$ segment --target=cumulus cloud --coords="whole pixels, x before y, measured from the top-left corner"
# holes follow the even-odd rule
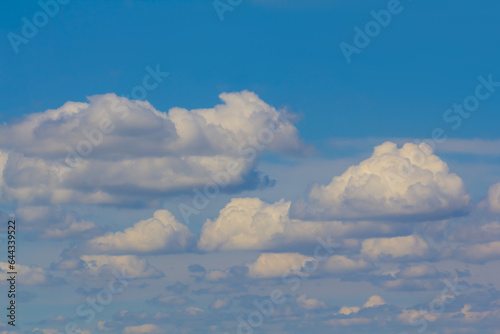
[[[377,295],[372,295],[361,307],[353,306],[342,306],[338,313],[340,314],[347,315],[358,313],[363,309],[379,306],[385,305],[386,304],[385,300],[381,297]]]
[[[137,278],[159,278],[164,276],[164,274],[153,266],[145,259],[129,255],[116,256],[102,255],[84,255],[80,257],[86,267],[85,272],[92,275],[99,275],[104,270],[114,270],[119,273],[123,273],[124,277]],[[66,269],[75,269],[70,267],[69,267]]]
[[[299,138],[297,130],[283,112],[265,103],[254,93],[245,91],[237,93],[224,93],[219,96],[225,103],[212,108],[188,110],[181,108],[173,108],[167,113],[156,110],[149,102],[131,100],[111,94],[91,96],[88,103],[68,102],[57,109],[28,115],[18,123],[1,126],[0,137],[0,198],[3,202],[16,202],[35,205],[66,203],[111,204],[117,205],[144,202],[154,205],[158,199],[169,194],[191,191],[193,187],[215,182],[213,176],[229,175],[229,180],[223,182],[227,189],[238,186],[255,186],[259,181],[254,171],[256,159],[265,150],[277,152],[300,152],[305,149]]]
[[[248,276],[252,278],[268,278],[281,277],[288,272],[292,270],[300,270],[308,261],[312,261],[315,259],[298,253],[263,253],[258,257],[256,261],[250,264],[247,264],[248,270]]]
[[[210,308],[215,309],[219,309],[224,308],[228,306],[230,302],[230,299],[228,298],[223,299],[219,298],[218,298],[211,304]]]
[[[456,214],[462,212],[469,203],[470,198],[466,191],[462,180],[455,174],[450,172],[447,164],[431,152],[430,148],[424,144],[420,146],[411,143],[407,143],[398,149],[397,144],[390,142],[386,142],[376,147],[371,157],[363,161],[358,165],[352,166],[340,176],[335,176],[329,185],[314,184],[308,196],[308,202],[302,201],[295,202],[292,211],[294,217],[321,219],[421,219],[437,219]]]
[[[460,246],[457,251],[457,255],[459,259],[469,262],[483,262],[492,261],[500,259],[500,241],[489,242]]]
[[[359,312],[361,308],[359,307],[352,307],[342,306],[338,313],[341,314],[345,315],[349,315],[353,313],[357,313]]]
[[[206,272],[204,276],[204,280],[210,282],[215,282],[227,279],[229,276],[229,275],[226,271],[216,270],[211,270],[207,272]]]
[[[184,308],[184,311],[191,315],[196,316],[201,314],[205,312],[203,309],[196,307],[192,306]]]
[[[363,306],[363,308],[367,308],[384,305],[386,304],[385,300],[381,297],[377,295],[373,295],[375,296],[371,296],[368,300]]]
[[[46,270],[37,266],[28,266],[16,264],[16,268],[18,275],[18,280],[20,284],[30,286],[50,286],[63,284],[66,282],[61,278],[55,277],[47,272]],[[13,271],[9,269],[9,263],[0,262],[0,280],[2,284],[6,284],[9,276],[8,272]]]
[[[291,202],[282,200],[269,204],[257,198],[233,198],[220,212],[216,220],[209,220],[203,225],[198,247],[202,251],[227,250],[272,250],[305,244],[317,243],[317,238],[328,235],[336,239],[351,237],[360,237],[364,235],[385,235],[393,233],[396,229],[391,224],[368,222],[348,222],[332,221],[318,222],[304,221],[290,218],[289,213]]]
[[[207,251],[218,249],[224,250],[245,249],[262,249],[269,245],[274,235],[283,233],[289,207],[291,203],[282,201],[272,205],[264,202],[257,198],[239,198],[231,200],[221,211],[218,218],[214,221],[208,220],[203,226],[198,247],[199,249]]]
[[[495,185],[490,186],[488,193],[488,201],[489,209],[494,213],[500,213],[500,183],[493,184]]]
[[[470,324],[483,323],[487,320],[492,320],[497,323],[500,318],[500,310],[496,309],[481,311],[476,309],[470,304],[466,304],[457,312],[445,312],[441,313],[433,312],[431,318],[428,316],[427,311],[411,309],[409,310],[402,310],[397,319],[404,323],[413,324],[420,318],[429,318],[430,321],[442,320],[446,320],[454,322],[458,321],[461,325]]]
[[[442,286],[442,282],[436,279],[413,279],[397,278],[399,279],[388,280],[377,282],[375,282],[375,285],[380,286],[387,290],[392,291],[423,291],[438,290]]]
[[[103,236],[97,237],[87,242],[85,249],[94,253],[103,254],[139,254],[159,252],[179,252],[184,250],[194,242],[194,237],[187,226],[178,222],[172,214],[166,210],[159,210],[154,213],[153,218],[143,220],[126,229],[122,232],[109,233]]]
[[[472,305],[468,304],[467,304],[462,308],[460,313],[463,314],[463,321],[469,323],[475,323],[483,321],[485,318],[490,317],[496,320],[500,319],[500,310],[496,309],[497,310],[479,311],[472,311]]]
[[[413,265],[409,265],[402,269],[398,274],[399,277],[406,278],[421,278],[436,277],[439,273],[439,272],[435,266],[433,266],[426,264],[415,264]]]
[[[417,235],[411,235],[409,236],[386,238],[375,238],[367,239],[362,242],[362,246],[361,253],[366,256],[373,259],[388,258],[396,259],[401,258],[411,259],[418,258],[422,258],[430,254],[430,248],[426,241]]]
[[[298,306],[303,309],[310,310],[322,309],[326,309],[327,307],[326,303],[317,299],[313,298],[307,298],[307,294],[301,294],[296,300]]]
[[[340,275],[353,273],[358,272],[363,272],[373,268],[370,264],[365,261],[361,259],[357,260],[354,260],[342,255],[333,255],[328,258],[324,264],[323,269],[325,271],[336,275]]]

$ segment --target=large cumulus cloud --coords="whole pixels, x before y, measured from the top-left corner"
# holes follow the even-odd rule
[[[100,254],[141,254],[163,252],[179,252],[185,250],[194,243],[194,237],[186,225],[179,223],[171,213],[166,210],[159,210],[154,213],[153,218],[143,220],[126,229],[122,232],[111,233],[91,239],[84,245],[85,251]]]
[[[318,219],[437,219],[462,212],[468,205],[470,199],[460,178],[455,174],[450,172],[447,164],[431,152],[430,148],[424,144],[419,146],[407,142],[401,149],[391,142],[386,142],[376,147],[371,157],[363,161],[359,165],[351,166],[342,175],[334,177],[330,184],[326,185],[315,184],[309,192],[308,201],[299,201],[292,207],[292,212],[295,217]]]
[[[207,220],[202,229],[198,247],[202,251],[227,250],[267,250],[286,249],[292,247],[297,248],[301,245],[309,245],[318,243],[317,239],[327,236],[335,240],[368,236],[382,236],[396,233],[402,229],[401,227],[379,222],[352,222],[330,221],[319,222],[290,219],[289,214],[291,202],[282,200],[274,203],[267,203],[257,198],[233,198],[220,212],[218,217],[214,220]],[[349,241],[344,239],[344,243]]]
[[[156,110],[149,102],[131,100],[111,94],[91,96],[88,103],[68,102],[58,109],[32,114],[11,125],[3,125],[0,132],[0,197],[3,202],[18,202],[26,204],[84,203],[91,204],[130,204],[146,202],[155,204],[154,200],[169,194],[188,191],[194,187],[214,183],[213,176],[229,170],[230,179],[222,189],[259,184],[258,175],[254,170],[256,159],[265,150],[280,152],[302,151],[304,147],[299,138],[297,130],[284,113],[265,103],[254,93],[245,91],[238,93],[224,93],[219,96],[225,103],[212,108],[188,110],[181,108],[173,108],[167,113]]]

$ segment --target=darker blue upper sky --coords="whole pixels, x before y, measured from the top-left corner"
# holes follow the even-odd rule
[[[110,92],[125,95],[143,79],[146,66],[159,66],[171,76],[157,89],[150,92],[147,99],[159,110],[165,111],[174,106],[190,108],[210,107],[219,102],[218,93],[247,89],[255,92],[265,101],[277,107],[286,106],[303,116],[298,126],[304,138],[313,142],[335,137],[429,137],[434,128],[443,127],[451,137],[474,138],[495,138],[498,134],[500,91],[481,104],[480,108],[455,131],[441,119],[445,110],[474,92],[478,76],[491,74],[500,81],[500,49],[496,35],[500,30],[500,2],[492,0],[479,2],[455,1],[402,0],[403,11],[393,17],[392,22],[347,64],[338,45],[342,42],[353,44],[355,26],[362,27],[372,19],[369,11],[387,8],[388,1],[316,1],[315,5],[306,7],[295,2],[270,1],[244,0],[220,21],[211,1],[73,1],[61,6],[59,11],[37,35],[15,53],[7,37],[9,31],[20,35],[24,16],[30,20],[41,9],[36,1],[3,1],[0,5],[0,122],[9,122],[25,114],[58,107],[67,101],[85,101],[86,96]]]

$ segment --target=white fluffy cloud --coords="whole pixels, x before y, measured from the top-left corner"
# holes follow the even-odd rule
[[[366,256],[373,259],[384,257],[390,257],[395,259],[404,257],[413,258],[421,258],[430,254],[430,248],[426,241],[420,237],[415,235],[408,236],[387,238],[377,238],[367,239],[363,241],[362,246],[361,253]]]
[[[289,202],[280,201],[274,204],[268,204],[257,198],[238,198],[232,200],[221,210],[218,218],[214,221],[208,220],[203,226],[198,247],[200,250],[211,251],[217,249],[224,250],[247,249],[264,249],[269,246],[275,235],[279,235],[283,234],[288,217]]]
[[[375,296],[371,296],[368,300],[363,306],[363,308],[367,308],[384,305],[386,304],[385,300],[381,297],[377,295],[373,295]]]
[[[299,201],[293,205],[293,215],[297,217],[311,217],[317,219],[343,219],[362,218],[371,219],[396,218],[435,219],[451,215],[461,211],[469,204],[469,196],[466,192],[462,181],[455,173],[450,173],[447,164],[431,152],[430,148],[426,145],[418,146],[409,142],[399,149],[393,142],[386,142],[376,147],[371,157],[363,161],[358,165],[352,166],[340,176],[334,177],[330,184],[324,186],[315,184],[309,193],[308,202]]]
[[[219,270],[213,270],[206,272],[204,276],[204,280],[211,282],[215,282],[227,279],[229,276],[227,272]]]
[[[317,238],[329,236],[335,239],[340,238],[358,237],[364,235],[386,235],[394,229],[389,224],[368,222],[343,222],[337,221],[315,222],[292,219],[288,216],[291,203],[283,200],[269,204],[257,198],[233,198],[220,212],[216,220],[207,220],[202,229],[198,248],[203,251],[224,250],[272,250],[305,243],[317,243]]]
[[[488,193],[488,202],[489,208],[492,212],[496,213],[500,213],[500,183],[498,183],[491,186],[490,187]]]
[[[349,307],[350,306],[344,306],[339,310],[338,314],[349,315],[355,313],[357,313],[363,309],[379,306],[385,305],[386,304],[385,300],[381,297],[377,295],[373,295],[366,301],[362,307],[353,306]]]
[[[327,307],[326,303],[317,299],[313,298],[307,298],[307,294],[301,294],[296,300],[298,306],[302,308],[307,310],[326,309]]]
[[[461,246],[458,250],[458,257],[463,260],[473,262],[483,262],[496,260],[500,259],[500,241],[495,241],[491,242],[481,243],[476,244]]]
[[[365,261],[361,259],[357,260],[354,260],[342,255],[333,255],[328,258],[325,262],[323,267],[324,271],[337,275],[359,272],[365,271],[371,268],[370,264]]]
[[[434,277],[439,274],[439,271],[433,266],[426,264],[415,264],[406,267],[401,270],[400,271],[397,275],[399,277],[413,279],[413,278],[417,278]]]
[[[262,253],[254,263],[247,264],[248,270],[248,276],[254,278],[268,278],[281,277],[288,272],[292,270],[298,270],[304,266],[308,261],[312,261],[315,259],[298,253]]]
[[[247,182],[257,182],[253,171],[257,157],[266,149],[277,152],[300,151],[305,148],[299,139],[297,130],[282,112],[265,103],[254,93],[245,91],[238,93],[224,93],[219,96],[225,103],[212,108],[189,110],[174,107],[167,113],[159,111],[147,102],[130,100],[111,94],[91,96],[88,103],[68,102],[58,109],[29,115],[19,122],[11,125],[3,125],[0,132],[0,197],[3,202],[17,202],[27,204],[56,203],[121,204],[134,203],[141,201],[152,203],[157,199],[168,194],[189,191],[194,187],[214,182],[212,175],[222,173],[230,177],[228,185],[237,186]]]
[[[354,307],[342,306],[338,313],[341,314],[345,315],[349,315],[353,313],[358,313],[361,309],[360,307],[352,306]]]
[[[136,278],[160,278],[164,274],[153,266],[145,259],[134,256],[119,256],[97,255],[85,255],[80,258],[86,264],[86,272],[92,275],[98,275],[104,270],[114,270],[124,275],[125,277]]]
[[[218,298],[212,303],[210,307],[213,309],[220,309],[225,307],[229,305],[230,301],[230,299],[229,298],[223,299]]]
[[[439,319],[444,320],[448,320],[452,322],[459,322],[463,326],[466,324],[474,324],[483,323],[487,320],[491,320],[496,324],[500,318],[500,310],[495,309],[484,311],[472,310],[473,308],[471,304],[466,304],[457,312],[448,312],[438,313],[436,312],[432,314],[432,322]],[[404,323],[411,324],[415,324],[416,320],[424,318],[426,315],[426,311],[411,309],[410,310],[404,309],[398,316],[398,320]],[[471,329],[469,332],[476,331]],[[496,334],[497,331],[493,332]]]
[[[143,220],[137,223],[132,227],[126,229],[122,232],[110,233],[106,235],[95,238],[87,242],[86,249],[94,253],[107,254],[139,254],[159,252],[178,252],[186,250],[194,241],[194,237],[187,226],[178,222],[172,214],[166,210],[159,210],[154,213],[153,218]]]
[[[52,285],[57,283],[60,284],[64,281],[61,279],[55,278],[45,270],[37,266],[28,266],[16,264],[15,268],[18,274],[17,280],[18,280],[20,284],[29,286]],[[0,262],[0,279],[2,284],[6,284],[6,280],[10,277],[9,276],[8,272],[13,271],[9,269],[9,263]]]

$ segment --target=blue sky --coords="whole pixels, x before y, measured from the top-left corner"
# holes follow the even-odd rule
[[[314,0],[66,1],[57,2],[57,12],[30,37],[22,35],[26,20],[32,23],[50,0],[34,1],[5,1],[0,4],[0,218],[14,217],[19,225],[20,291],[17,329],[0,320],[0,333],[64,333],[66,324],[77,322],[80,333],[236,333],[256,310],[255,301],[269,300],[271,291],[282,290],[287,302],[273,304],[274,310],[261,324],[250,328],[265,333],[328,332],[359,333],[415,332],[425,323],[427,333],[457,333],[460,328],[472,333],[499,333],[495,326],[500,320],[500,287],[497,280],[500,257],[500,140],[498,129],[500,118],[500,50],[495,41],[500,28],[500,3],[491,0],[473,4],[466,1],[385,0],[381,1]],[[77,308],[111,287],[112,271],[128,271],[126,286],[87,323]],[[357,26],[364,31],[374,14],[397,6],[399,12],[347,61],[340,43],[356,46]],[[224,186],[216,182],[217,195],[207,197],[207,186],[214,183],[214,174],[230,172],[229,163],[240,165]],[[324,262],[313,257],[319,238],[331,238],[335,249]],[[297,291],[280,277],[296,265],[303,274]],[[477,100],[474,111],[453,111],[454,105]],[[440,302],[445,310],[418,314],[418,309]],[[441,293],[448,284],[458,284],[458,290]],[[318,268],[308,273],[305,264],[317,262]],[[26,42],[13,46],[12,34]],[[214,4],[232,9],[220,14]],[[5,275],[4,263],[0,261],[0,275]],[[133,92],[147,92],[144,100]]]
[[[2,120],[6,121],[24,114],[57,107],[68,100],[83,101],[86,96],[111,92],[125,94],[141,77],[145,66],[157,62],[172,75],[168,84],[151,93],[148,99],[162,111],[175,106],[200,107],[216,103],[218,92],[247,89],[258,92],[264,100],[279,106],[286,105],[305,116],[299,127],[306,139],[319,140],[332,136],[347,137],[380,136],[409,137],[426,137],[431,129],[442,122],[441,115],[451,104],[467,95],[473,89],[477,76],[498,73],[499,50],[494,45],[492,34],[500,28],[496,13],[500,5],[492,0],[475,6],[463,1],[444,1],[430,5],[427,1],[402,2],[404,10],[347,66],[338,44],[343,41],[352,43],[354,26],[362,26],[371,19],[370,10],[380,10],[386,7],[387,1],[346,4],[342,1],[320,1],[314,6],[276,5],[244,1],[231,12],[226,12],[224,22],[220,21],[210,1],[123,1],[89,2],[70,1],[27,45],[21,45],[19,54],[15,54],[8,40],[4,38],[1,44],[3,105]],[[488,102],[455,136],[462,138],[494,138],[496,134],[495,122],[489,121],[499,117],[494,108],[500,102],[497,97]],[[35,1],[2,3],[2,34],[21,31],[22,16],[31,17],[39,8]]]

